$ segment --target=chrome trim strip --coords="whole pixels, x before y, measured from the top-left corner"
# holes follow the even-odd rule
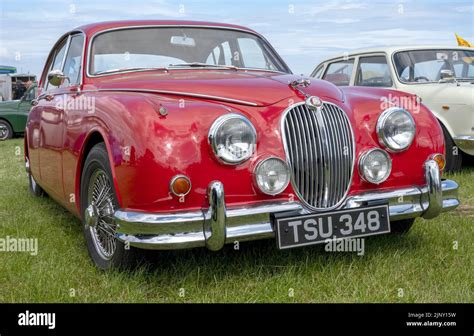
[[[175,91],[161,90],[140,89],[134,88],[117,88],[115,89],[107,89],[85,90],[81,91],[82,93],[87,92],[133,92],[146,93],[161,94],[165,94],[183,96],[207,99],[226,102],[252,106],[256,107],[258,104],[251,102],[229,98],[202,94]]]
[[[455,142],[456,146],[463,150],[474,150],[474,136],[456,136],[458,137],[454,137],[453,140]]]
[[[170,214],[150,214],[124,211],[120,210],[115,213],[115,218],[118,225],[116,237],[122,241],[127,241],[133,246],[141,248],[163,250],[202,247],[206,246],[212,250],[220,249],[226,243],[272,238],[275,236],[272,220],[273,214],[281,212],[294,212],[298,214],[311,214],[300,202],[282,202],[262,203],[251,206],[236,208],[226,208],[224,194],[223,184],[217,180],[210,184],[208,194],[210,201],[209,209],[202,211],[181,212]],[[430,186],[412,187],[395,190],[370,192],[348,197],[342,209],[352,209],[365,206],[367,202],[385,200],[389,203],[390,220],[394,221],[423,216],[431,213],[430,206],[436,206],[430,198]],[[455,209],[459,204],[457,193],[458,187],[456,182],[449,180],[439,181],[442,191],[441,213]],[[434,181],[440,176],[435,173],[428,178]],[[427,169],[428,176],[435,171]],[[435,197],[435,202],[440,201]]]
[[[116,27],[99,31],[93,34],[90,39],[88,46],[87,54],[86,75],[87,77],[92,78],[106,76],[111,74],[96,75],[90,74],[90,61],[91,51],[94,39],[100,34],[109,32],[113,31],[129,29],[152,28],[172,28],[176,27],[191,28],[199,28],[218,29],[238,31],[250,34],[256,36],[265,42],[264,47],[269,49],[269,50],[278,61],[283,68],[288,71],[287,74],[292,74],[290,69],[266,38],[258,33],[251,30],[248,30],[235,27],[230,27],[215,25],[217,26],[205,25],[198,25],[194,24],[190,25],[182,24],[170,24],[166,25],[146,25],[128,26],[124,26]],[[113,74],[121,73],[117,72]]]

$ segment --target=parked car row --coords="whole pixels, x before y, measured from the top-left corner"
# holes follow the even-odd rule
[[[31,192],[39,197],[45,192],[82,220],[88,251],[96,266],[102,269],[132,264],[140,249],[164,250],[203,247],[216,251],[226,244],[257,239],[275,238],[279,249],[324,243],[329,239],[347,239],[409,230],[416,217],[430,219],[459,206],[457,183],[442,177],[445,166],[445,144],[443,130],[435,114],[413,94],[388,88],[397,88],[399,78],[413,79],[409,53],[398,75],[386,64],[390,78],[360,70],[365,85],[354,87],[353,68],[363,58],[356,55],[348,60],[328,60],[313,75],[341,83],[344,74],[345,88],[326,81],[293,75],[289,68],[264,37],[252,30],[241,26],[203,22],[159,21],[122,21],[87,25],[66,33],[53,47],[39,82],[39,95],[33,102],[25,132],[25,159]],[[461,124],[446,126],[452,134],[464,135]],[[456,81],[445,72],[443,81]],[[383,83],[387,88],[368,87]],[[398,102],[414,101],[406,106]],[[447,115],[441,120],[453,120]]]

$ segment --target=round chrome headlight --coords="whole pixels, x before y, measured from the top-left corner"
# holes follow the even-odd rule
[[[379,118],[376,126],[379,142],[389,150],[395,152],[406,150],[411,144],[415,136],[416,126],[413,118],[409,112],[404,109],[397,107],[393,107],[384,111]]]
[[[238,164],[243,162],[250,158],[255,151],[257,138],[255,128],[248,119],[241,115],[237,114],[228,114],[218,118],[211,126],[208,137],[209,138],[209,142],[217,158],[222,162],[226,164]]]
[[[286,162],[278,158],[271,157],[262,161],[256,166],[254,174],[255,176],[255,182],[259,189],[264,193],[270,195],[275,195],[280,193],[284,191],[288,185],[290,178],[290,174],[288,166]]]
[[[379,184],[383,182],[390,176],[392,164],[391,159],[387,152],[381,149],[375,148],[366,152],[360,157],[359,162],[359,171],[362,179],[370,183]]]

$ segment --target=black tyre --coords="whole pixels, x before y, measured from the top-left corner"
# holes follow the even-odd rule
[[[4,120],[0,120],[0,141],[11,139],[13,136],[13,130],[11,126],[8,122]]]
[[[415,221],[415,219],[404,219],[406,220],[395,221],[390,223],[391,229],[391,233],[396,234],[404,234],[408,232],[409,232]]]
[[[445,172],[455,172],[460,170],[462,165],[463,158],[463,154],[461,150],[456,146],[445,126],[441,124],[445,140],[446,148],[446,163]]]
[[[116,225],[113,219],[113,214],[118,207],[118,203],[114,186],[106,148],[103,143],[99,143],[92,148],[86,159],[82,173],[81,182],[81,208],[83,216],[83,230],[86,241],[89,254],[91,258],[97,267],[102,270],[106,270],[112,268],[129,268],[135,265],[137,260],[137,250],[132,247],[127,245],[115,238]]]

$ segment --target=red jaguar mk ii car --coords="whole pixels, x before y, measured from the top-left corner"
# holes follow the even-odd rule
[[[381,105],[381,98],[389,94],[394,98],[414,98],[406,93],[368,88],[339,88],[326,81],[308,80],[294,75],[264,37],[249,29],[232,25],[201,22],[148,21],[129,21],[86,25],[65,34],[52,49],[42,75],[39,94],[30,113],[25,136],[25,156],[31,191],[37,196],[45,192],[81,219],[90,256],[99,268],[127,265],[140,249],[178,249],[204,246],[217,251],[227,243],[276,237],[278,249],[326,242],[330,239],[351,238],[408,230],[416,217],[432,218],[459,205],[456,182],[441,179],[445,151],[442,131],[433,114],[418,101],[409,108]]]

